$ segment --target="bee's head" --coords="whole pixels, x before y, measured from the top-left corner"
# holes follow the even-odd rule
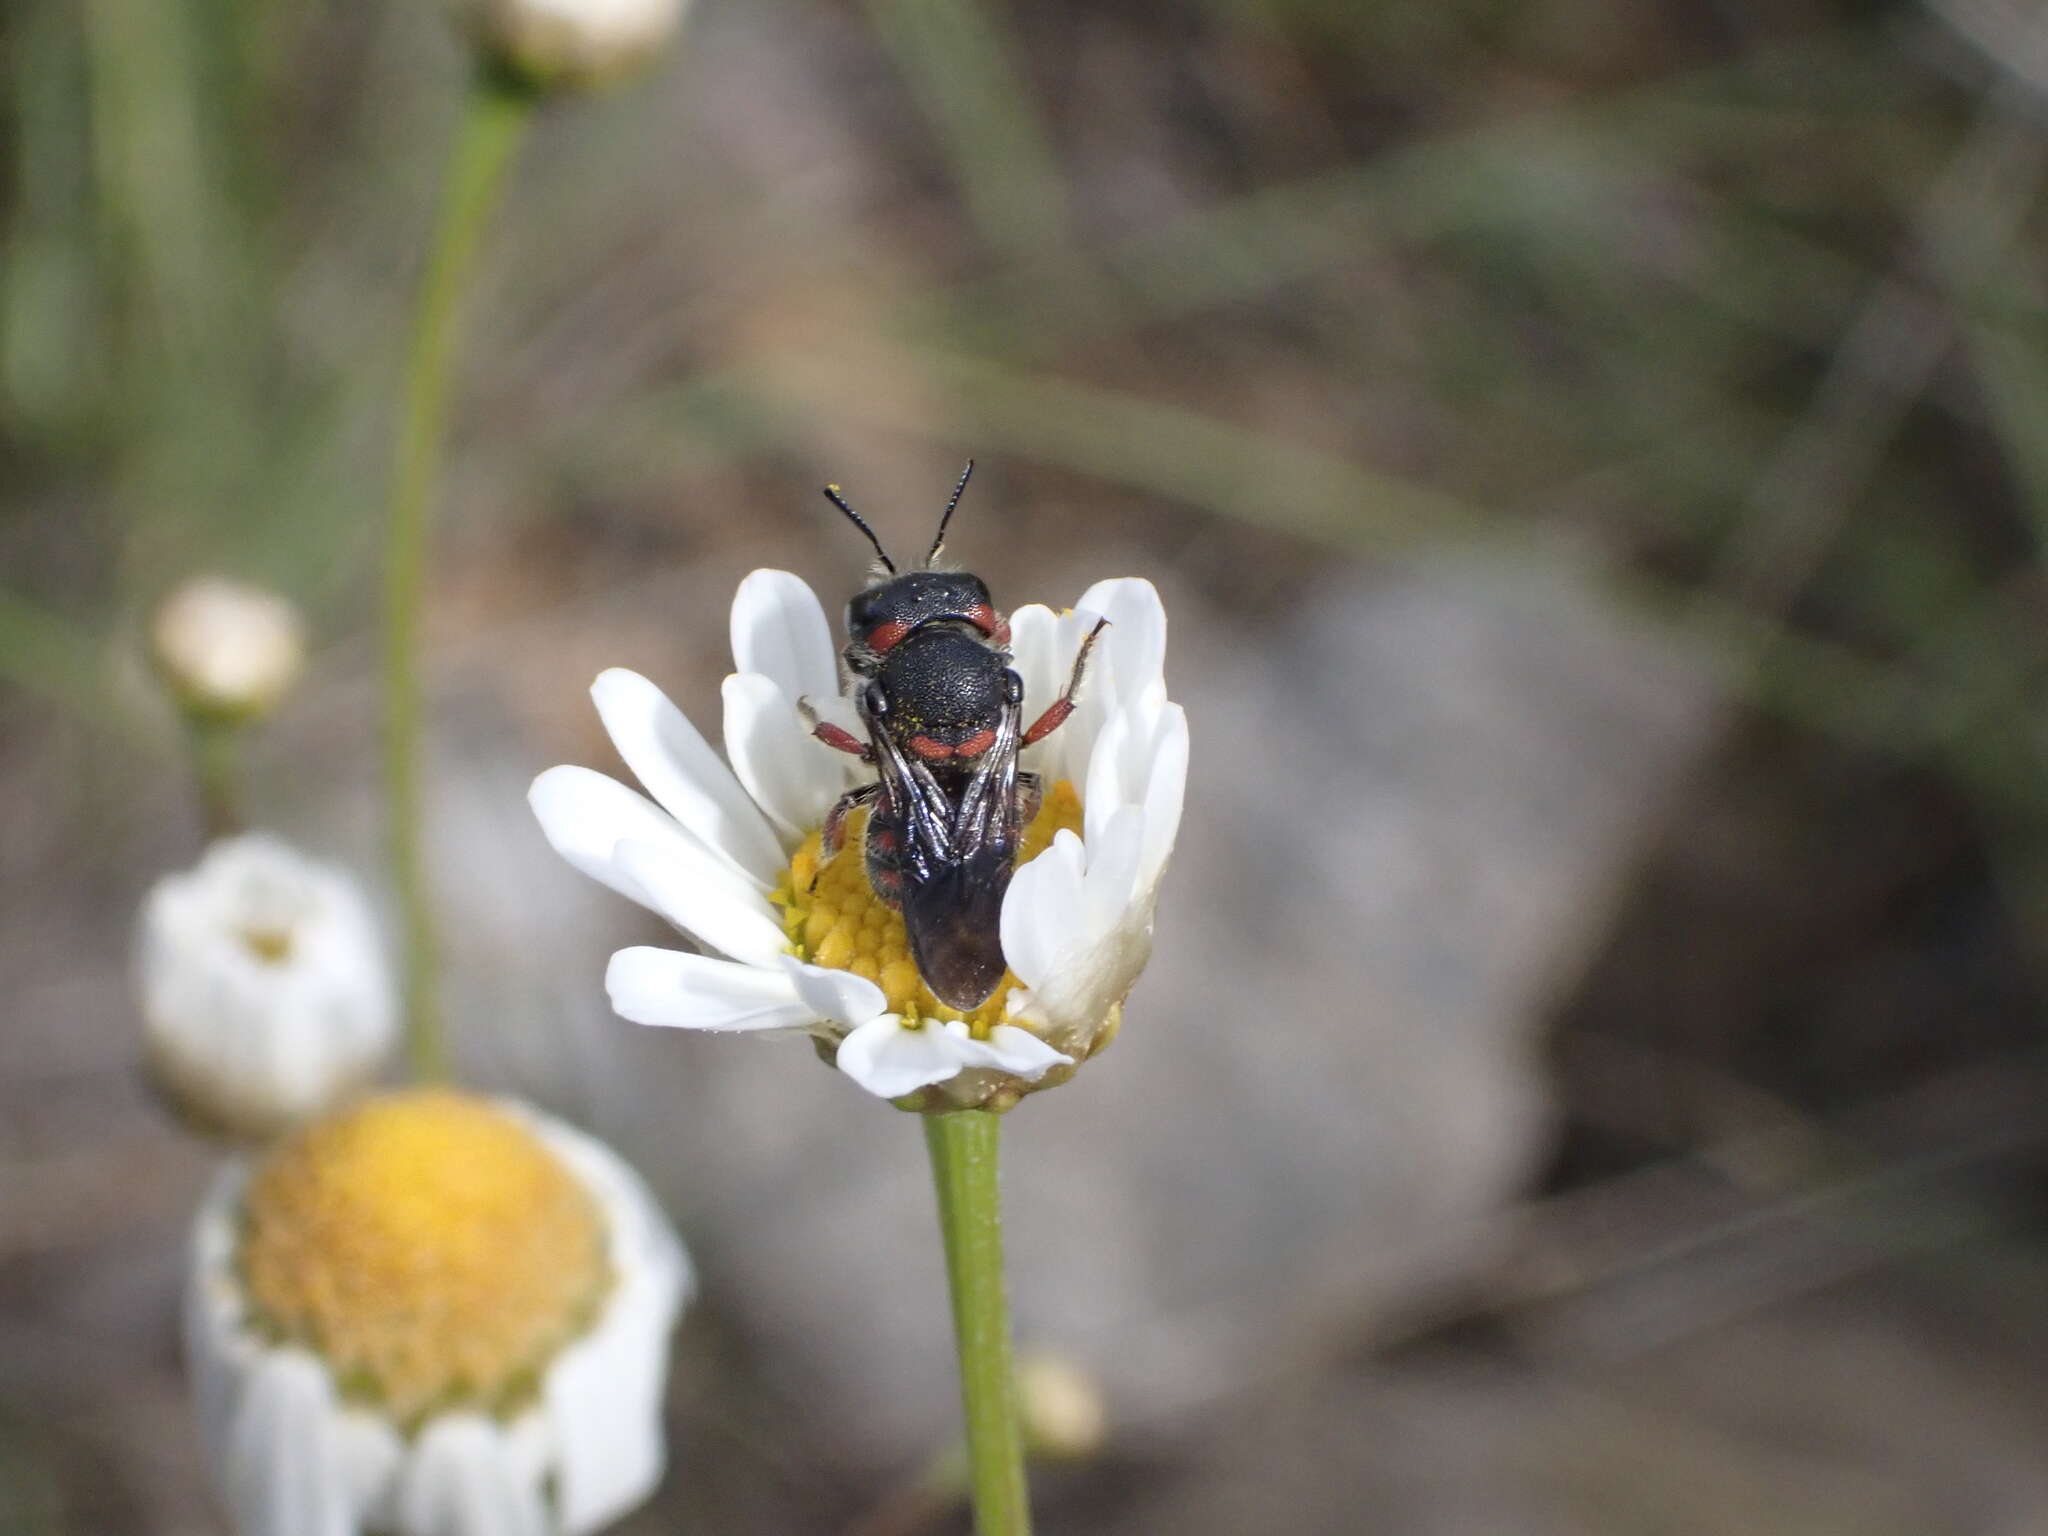
[[[1009,640],[1008,622],[995,610],[987,584],[969,573],[934,569],[949,522],[974,468],[970,459],[946,507],[922,569],[901,573],[870,526],[848,503],[836,485],[825,487],[825,495],[871,541],[878,559],[874,581],[848,603],[846,617],[848,642],[843,655],[851,672],[873,677],[890,651],[927,624],[950,621],[968,627],[994,646],[1006,646]]]
[[[935,622],[950,621],[966,625],[993,644],[1004,645],[1009,639],[1008,623],[996,612],[986,583],[970,573],[925,570],[892,575],[852,597],[846,608],[847,660],[852,671],[870,676],[884,657],[920,628]]]

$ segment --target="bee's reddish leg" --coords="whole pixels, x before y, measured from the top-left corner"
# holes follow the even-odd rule
[[[821,850],[827,858],[838,853],[843,845],[846,820],[853,810],[871,801],[880,791],[880,784],[868,784],[843,794],[830,810],[821,829]]]
[[[837,725],[820,721],[807,698],[800,698],[797,702],[799,713],[809,726],[814,737],[828,746],[871,763],[875,760],[872,747]]]
[[[1082,680],[1085,665],[1098,636],[1110,621],[1101,618],[1089,632],[1078,652],[1068,685],[1058,698],[1023,734],[1019,746],[1029,746],[1041,740],[1066,721],[1074,709],[1072,699]]]

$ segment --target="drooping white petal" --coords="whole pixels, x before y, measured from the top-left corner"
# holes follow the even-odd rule
[[[245,1346],[237,1334],[243,1302],[230,1273],[237,1242],[237,1210],[248,1172],[243,1164],[229,1163],[216,1175],[200,1204],[188,1242],[187,1278],[183,1300],[182,1342],[202,1440],[215,1460],[223,1464],[231,1436]]]
[[[614,953],[607,968],[606,986],[614,1011],[632,1022],[719,1032],[739,1032],[805,1028],[819,1022],[819,1015],[802,999],[794,982],[784,971],[653,947],[631,947]]]
[[[779,963],[807,1007],[823,1019],[850,1027],[862,1025],[883,1013],[887,1005],[886,997],[878,986],[856,973],[817,966],[784,954]]]
[[[840,1043],[835,1059],[837,1067],[869,1092],[889,1100],[955,1076],[969,1066],[986,1064],[986,1052],[963,1033],[957,1037],[930,1019],[915,1027],[906,1027],[895,1014],[884,1014],[857,1028]]]
[[[590,692],[619,755],[654,799],[685,827],[767,890],[773,887],[785,864],[776,836],[729,767],[683,714],[654,683],[634,672],[614,667],[599,675]]]
[[[312,1355],[300,1350],[275,1350],[261,1359],[241,1386],[224,1449],[224,1492],[237,1529],[244,1536],[355,1536],[357,1512],[351,1493],[338,1425],[339,1411],[329,1373]]]
[[[1036,1081],[1055,1065],[1071,1064],[1072,1058],[1060,1052],[1027,1030],[1010,1024],[999,1024],[992,1029],[984,1047],[988,1054],[987,1065],[1003,1070],[1027,1081]]]
[[[491,1420],[473,1412],[437,1417],[422,1431],[405,1468],[398,1491],[395,1511],[401,1536],[549,1536],[549,1518],[538,1482],[522,1475],[502,1428]]]
[[[731,642],[736,672],[763,675],[778,686],[787,698],[836,696],[839,692],[838,664],[830,627],[817,596],[802,579],[789,572],[759,568],[740,583],[731,612]]]
[[[661,1411],[671,1330],[694,1285],[688,1258],[645,1182],[606,1147],[558,1122],[536,1120],[536,1128],[594,1193],[606,1214],[615,1287],[604,1312],[592,1329],[560,1355],[543,1378],[544,1409],[552,1431],[556,1504],[563,1533],[576,1536],[608,1525],[651,1493],[665,1466]]]
[[[735,879],[720,881],[708,855],[684,858],[673,845],[628,840],[618,843],[613,858],[628,882],[644,891],[649,904],[674,925],[721,953],[755,965],[771,965],[787,944],[782,930],[766,898]]]
[[[795,707],[795,699],[765,675],[742,673],[726,677],[723,687],[725,744],[739,779],[772,820],[785,849],[793,849],[809,831],[816,830],[837,799],[857,780],[859,759],[817,741]]]

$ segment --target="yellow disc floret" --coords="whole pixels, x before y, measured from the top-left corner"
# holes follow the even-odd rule
[[[1006,996],[1019,980],[1008,971],[989,998],[970,1014],[943,1005],[924,984],[910,956],[903,919],[876,896],[869,881],[862,851],[868,812],[861,808],[848,817],[845,841],[839,853],[821,863],[821,836],[814,832],[800,846],[772,899],[781,911],[791,954],[825,967],[852,971],[876,983],[887,996],[888,1010],[907,1019],[966,1020],[973,1035],[982,1039],[1003,1019]],[[1028,862],[1046,848],[1060,829],[1080,833],[1083,807],[1071,783],[1062,779],[1045,793],[1040,809],[1023,834],[1018,863]]]
[[[420,1090],[379,1097],[314,1123],[272,1152],[255,1171],[245,1193],[239,1264],[256,1328],[277,1342],[304,1345],[329,1363],[345,1396],[377,1405],[406,1428],[455,1406],[508,1415],[531,1402],[548,1361],[594,1319],[611,1279],[603,1220],[588,1189],[525,1124],[486,1100],[448,1091]]]

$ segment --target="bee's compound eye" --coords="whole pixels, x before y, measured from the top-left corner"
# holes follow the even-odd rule
[[[886,715],[889,710],[889,699],[887,693],[879,682],[870,680],[863,692],[863,700],[866,711],[872,716],[878,718]]]
[[[1010,705],[1018,705],[1022,704],[1024,688],[1021,677],[1014,669],[1005,669],[1003,683],[1005,702]]]

